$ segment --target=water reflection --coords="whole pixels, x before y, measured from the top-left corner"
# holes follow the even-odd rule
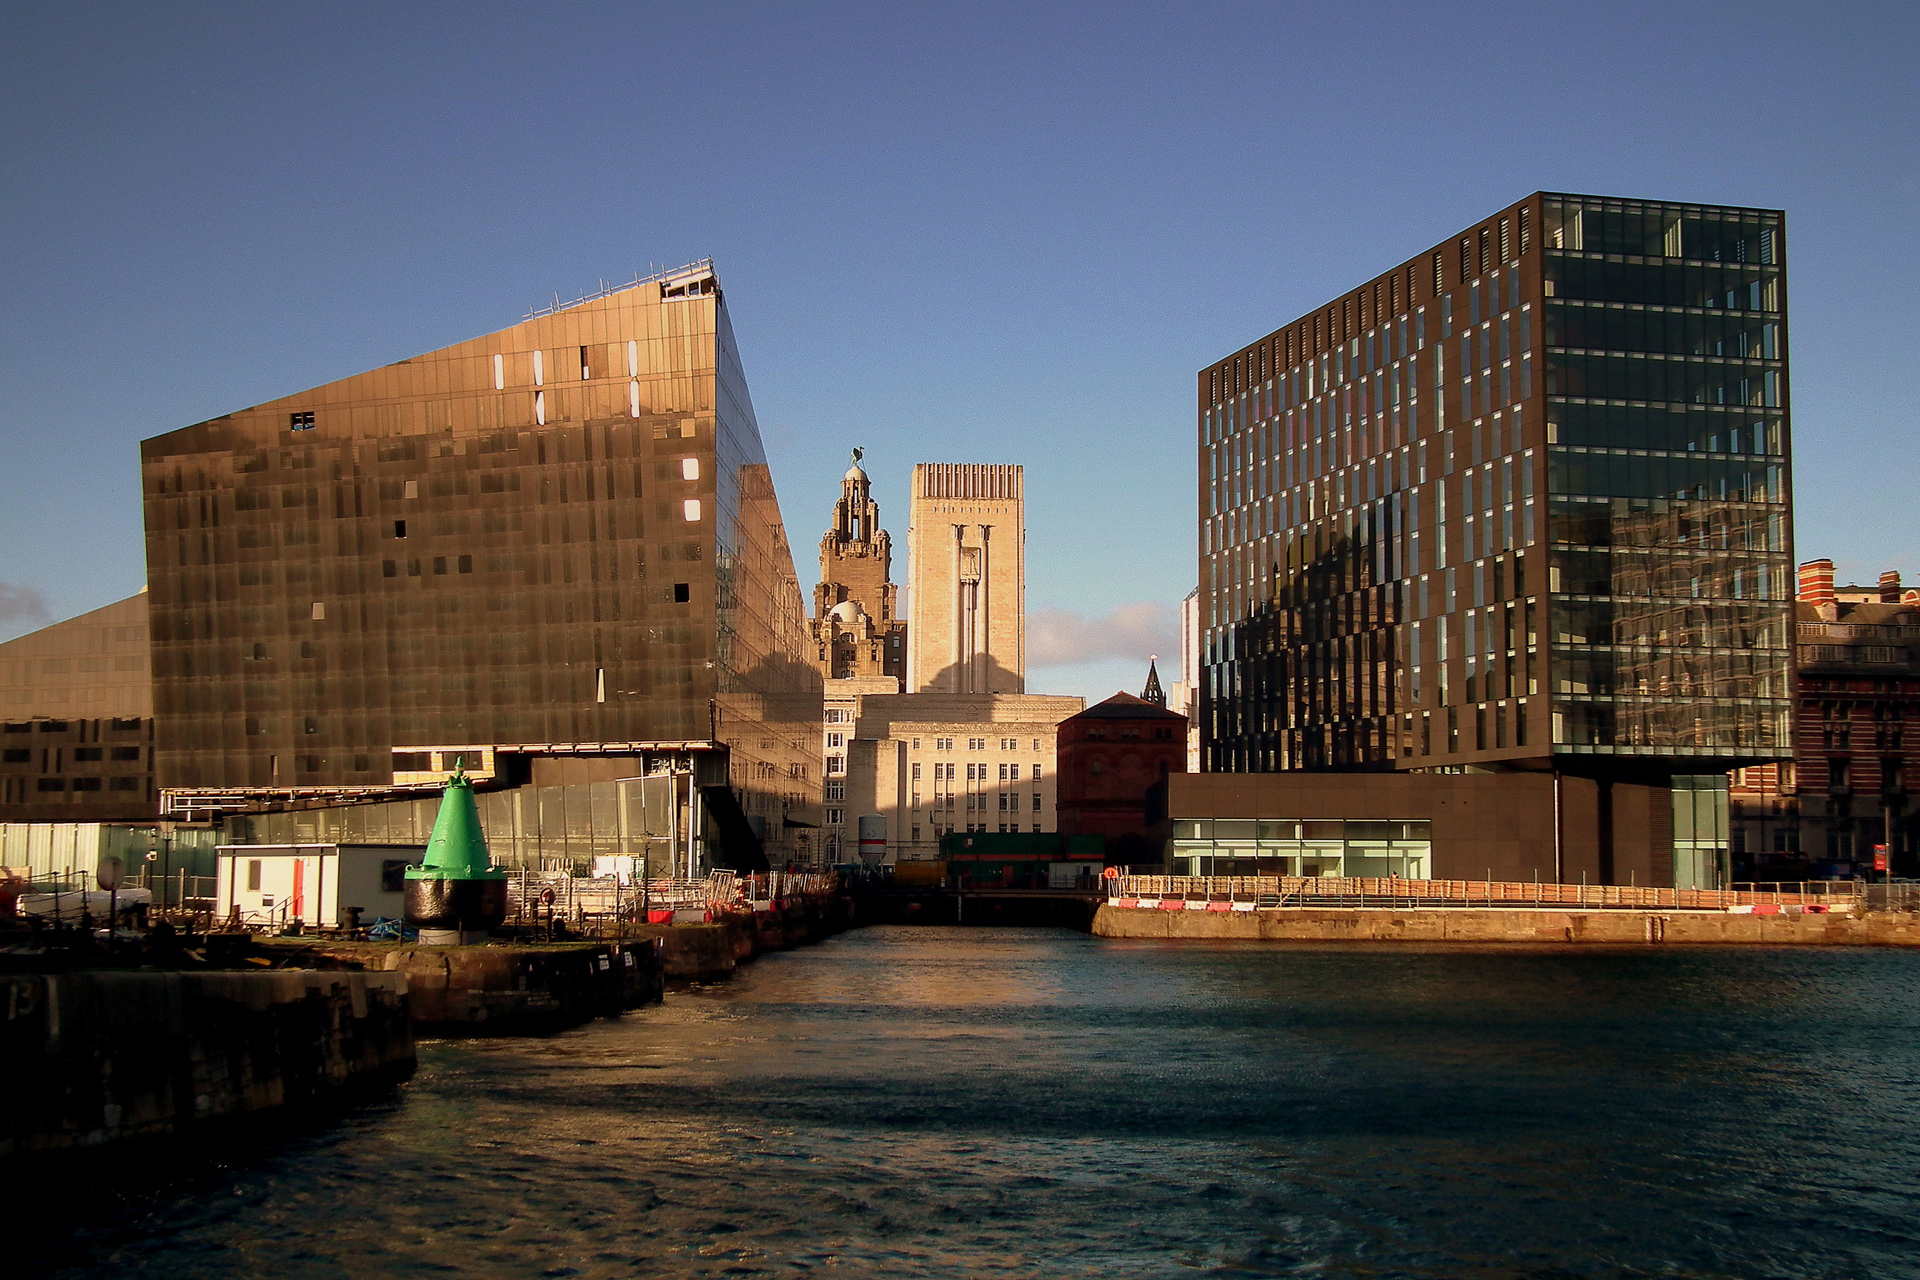
[[[105,1230],[62,1238],[34,1269],[58,1275],[829,1275],[1834,1276],[1915,1276],[1920,958],[1888,951],[1302,948],[1108,943],[1060,931],[873,928],[759,962],[732,982],[673,997],[667,1006],[546,1040],[436,1044],[403,1095],[332,1130],[135,1200]]]

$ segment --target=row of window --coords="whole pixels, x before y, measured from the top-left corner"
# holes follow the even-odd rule
[[[139,761],[142,757],[142,748],[137,746],[115,746],[109,749],[98,747],[75,747],[71,749],[72,760],[77,763],[99,762],[106,758],[115,761]],[[8,764],[31,763],[33,756],[32,748],[9,748],[0,753],[0,761]],[[43,749],[41,753],[43,768],[51,758],[57,768],[61,749]],[[103,757],[103,750],[111,752]]]
[[[39,733],[65,733],[71,731],[71,722],[63,719],[44,719],[25,722],[11,721],[4,724],[2,731],[7,734],[21,734],[33,732],[37,726]],[[114,717],[106,720],[105,725],[112,732],[138,731],[145,721],[137,717]],[[102,722],[93,720],[96,735]],[[83,730],[88,722],[82,721]]]
[[[1023,766],[1019,763],[1001,763],[998,767],[998,782],[1021,781]],[[992,780],[988,772],[992,766],[985,763],[967,763],[965,780],[982,782]],[[934,762],[932,778],[936,781],[955,781],[957,764]],[[1043,774],[1043,765],[1036,763],[1031,766],[1028,778],[1033,781],[1041,781]],[[911,780],[917,782],[922,779],[922,764],[914,761],[911,765]]]

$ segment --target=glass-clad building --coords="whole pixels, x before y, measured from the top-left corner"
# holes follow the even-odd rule
[[[1788,754],[1791,603],[1785,246],[1780,212],[1537,193],[1202,371],[1198,409],[1204,642],[1204,763],[1215,771],[1599,766],[1573,757],[1628,759],[1662,773],[1704,774]]]
[[[1535,193],[1201,371],[1198,381],[1203,767],[1217,771],[1549,769],[1595,777],[1705,776],[1790,755],[1792,578],[1786,248],[1780,211]]]
[[[204,816],[281,805],[391,801],[439,783],[452,759],[463,758],[484,789],[533,781],[541,759],[594,760],[553,776],[594,783],[666,770],[697,778],[716,832],[746,832],[774,858],[802,856],[795,836],[816,824],[816,735],[822,697],[798,582],[718,278],[706,262],[538,312],[501,331],[156,437],[143,443],[158,782],[167,812]]]

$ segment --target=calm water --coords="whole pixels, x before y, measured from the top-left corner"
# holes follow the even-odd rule
[[[328,1130],[119,1199],[83,1234],[52,1225],[48,1251],[11,1264],[54,1275],[206,1277],[817,1276],[1920,1277],[1920,954],[1845,950],[1436,950],[1118,943],[1056,931],[886,927],[760,960],[731,982],[671,996],[666,1006],[545,1040],[431,1044],[406,1090]]]

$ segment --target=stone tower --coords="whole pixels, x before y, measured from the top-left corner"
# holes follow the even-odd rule
[[[1024,517],[1023,472],[1020,466],[965,464],[917,464],[913,472],[909,529],[910,617],[908,684],[910,692],[979,693],[1024,693]]]
[[[878,505],[870,496],[870,480],[859,464],[864,451],[856,449],[835,507],[833,523],[820,542],[820,580],[815,589],[813,628],[816,642],[816,662],[826,679],[882,676],[904,679],[907,658],[905,624],[897,617],[896,586],[890,580],[891,536],[880,527]]]

